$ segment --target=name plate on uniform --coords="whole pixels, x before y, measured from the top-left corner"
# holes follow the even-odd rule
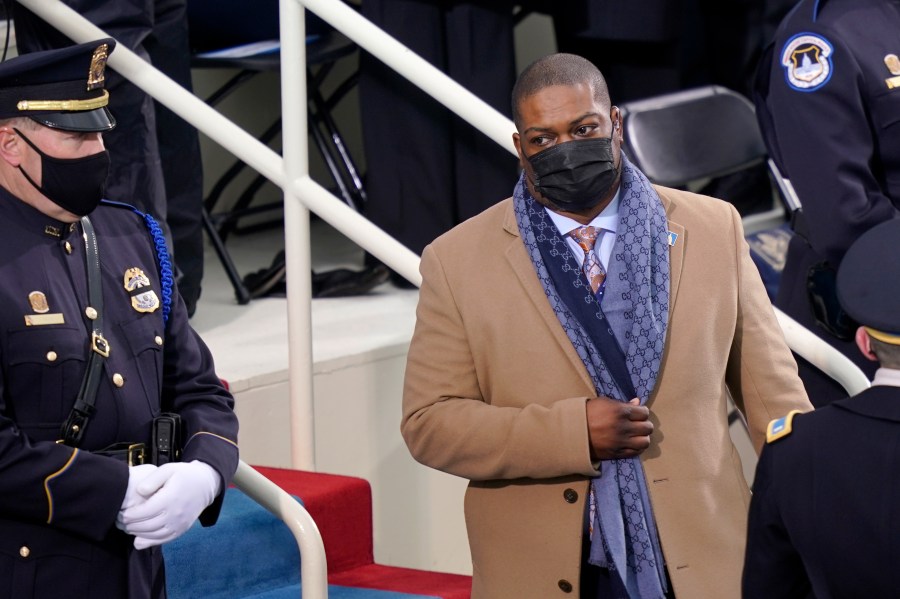
[[[32,314],[24,316],[26,326],[35,326],[48,325],[65,324],[63,313],[53,313],[51,314]]]

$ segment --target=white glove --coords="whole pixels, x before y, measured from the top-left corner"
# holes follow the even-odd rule
[[[205,508],[211,504],[219,492],[221,481],[219,474],[208,464],[197,460],[187,463],[168,463],[159,467],[136,486],[136,493],[147,499],[120,511],[116,525],[125,532],[135,536],[134,545],[136,549],[143,549],[171,541],[187,531]]]
[[[145,497],[138,494],[136,489],[139,484],[153,472],[157,470],[157,466],[150,464],[143,464],[129,468],[129,477],[126,492],[117,520],[117,526],[119,526],[119,518],[121,515],[121,511],[137,504],[137,503],[145,501]]]

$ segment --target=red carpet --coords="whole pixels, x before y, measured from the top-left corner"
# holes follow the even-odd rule
[[[329,584],[436,596],[445,599],[466,599],[470,597],[471,577],[465,576],[378,565],[374,563],[371,490],[368,482],[360,478],[267,467],[253,467],[289,493],[301,498],[305,507],[315,521],[323,538],[328,565]]]

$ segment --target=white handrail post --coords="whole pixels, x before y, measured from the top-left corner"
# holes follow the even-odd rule
[[[294,468],[315,471],[315,436],[312,369],[313,359],[312,352],[310,226],[309,211],[297,196],[295,184],[284,185],[284,221],[287,289],[291,450],[291,461]],[[283,162],[286,182],[292,183],[308,176],[306,60],[304,10],[297,0],[280,0],[280,16]]]

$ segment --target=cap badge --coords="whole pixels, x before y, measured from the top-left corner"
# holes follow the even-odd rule
[[[49,312],[49,308],[46,296],[42,291],[33,291],[28,294],[29,302],[32,309],[35,313],[41,314]]]
[[[131,302],[132,306],[136,311],[148,313],[153,312],[159,308],[160,302],[158,296],[152,288],[151,283],[149,279],[140,268],[133,267],[126,270],[124,276],[124,287],[131,297]]]
[[[92,90],[103,87],[105,80],[105,68],[108,57],[108,44],[100,44],[94,51],[91,61],[87,83],[87,90]]]
[[[806,92],[811,92],[817,90],[828,82],[832,74],[832,61],[833,47],[824,37],[810,33],[801,33],[789,39],[781,51],[781,64],[785,70],[787,82],[795,90]]]

